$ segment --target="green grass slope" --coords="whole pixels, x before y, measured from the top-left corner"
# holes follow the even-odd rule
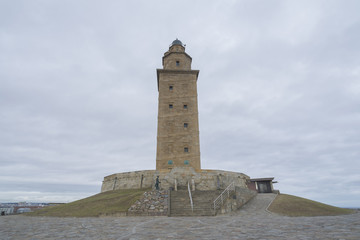
[[[144,192],[151,189],[128,189],[124,190],[120,190],[110,191],[94,195],[80,200],[65,204],[54,206],[49,207],[29,213],[25,215],[32,216],[41,216],[64,217],[94,217],[110,215],[119,215],[126,212],[131,205],[142,196]]]
[[[353,213],[355,211],[348,209],[340,208],[328,205],[318,202],[307,199],[285,194],[279,194],[273,202],[268,209],[270,211],[282,215],[294,217],[301,216],[321,216],[340,215]]]

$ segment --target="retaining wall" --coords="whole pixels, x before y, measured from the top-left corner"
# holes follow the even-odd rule
[[[210,190],[225,189],[230,183],[234,182],[237,187],[247,188],[246,184],[250,178],[246,175],[242,173],[218,170],[200,170],[196,171],[191,167],[178,167],[168,171],[148,170],[113,174],[105,177],[102,185],[101,192],[103,192],[120,189],[127,189],[154,188],[156,177],[159,176],[161,189],[175,188],[175,184],[180,187],[186,187],[188,183],[197,190]]]
[[[235,193],[232,197],[228,198],[222,206],[220,210],[217,211],[218,214],[224,214],[229,213],[233,211],[235,211],[240,208],[249,201],[257,195],[257,192],[246,188],[239,187],[235,187]]]
[[[142,198],[138,200],[129,208],[127,212],[127,216],[167,216],[168,214],[169,208],[168,203],[169,199],[168,190],[164,190],[160,191],[152,190],[154,191],[149,191],[144,193]]]

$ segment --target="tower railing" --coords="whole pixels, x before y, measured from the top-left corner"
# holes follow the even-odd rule
[[[231,196],[229,195],[233,192],[235,192],[235,185],[233,181],[232,183],[230,183],[228,187],[214,200],[213,204],[214,214],[215,214],[217,209],[223,205],[225,200]]]
[[[193,213],[193,203],[192,196],[190,188],[190,184],[188,181],[188,189],[190,201],[190,203],[192,211]]]

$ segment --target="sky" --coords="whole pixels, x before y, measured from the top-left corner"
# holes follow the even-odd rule
[[[199,69],[198,92],[201,162],[203,169],[217,169],[244,173],[252,178],[275,177],[274,187],[284,193],[303,197],[341,207],[360,207],[360,2],[355,0],[282,1],[276,0],[191,1],[39,0],[0,0],[0,202],[69,202],[99,193],[103,178],[114,173],[140,170],[155,169],[158,95],[156,69],[162,67],[162,57],[176,37],[186,45],[186,51],[192,58],[192,69]]]

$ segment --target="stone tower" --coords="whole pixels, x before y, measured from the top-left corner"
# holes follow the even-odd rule
[[[185,51],[185,46],[176,38],[172,43],[162,59],[163,69],[157,69],[157,79],[159,95],[158,116],[157,146],[156,167],[157,170],[169,170],[175,167],[192,167],[196,170],[200,169],[199,127],[198,120],[197,81],[199,70],[191,70],[191,65],[192,59]]]

